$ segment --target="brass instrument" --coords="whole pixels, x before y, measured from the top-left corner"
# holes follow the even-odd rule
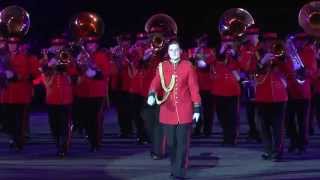
[[[177,25],[173,18],[165,14],[159,13],[161,14],[156,14],[150,17],[145,24],[145,30],[149,35],[151,38],[151,48],[154,49],[154,52],[158,52],[165,47],[165,46],[171,38],[176,36],[178,31]]]
[[[153,35],[151,42],[151,48],[156,52],[160,51],[164,46],[165,42],[165,38],[159,33],[157,33]]]
[[[103,35],[104,31],[104,23],[102,18],[97,14],[93,12],[80,12],[71,18],[69,25],[69,29],[71,33],[76,40],[75,42],[70,45],[72,49],[76,49],[84,56],[81,58],[77,58],[77,59],[76,63],[82,67],[87,67],[85,68],[91,67],[93,68],[94,66],[92,62],[92,58],[90,54],[86,49],[84,45],[84,39],[88,37],[93,36],[99,38]]]
[[[0,16],[0,26],[3,33],[7,36],[16,36],[21,37],[25,36],[28,32],[30,27],[30,18],[29,14],[26,10],[21,7],[17,6],[8,6],[1,11]]]
[[[311,2],[306,4],[300,9],[298,18],[299,24],[303,29],[306,33],[317,38],[319,38],[320,36],[320,2],[318,1],[313,1]]]
[[[9,37],[16,36],[20,38],[21,38],[27,34],[29,30],[30,26],[30,18],[29,14],[26,10],[19,6],[9,6],[5,8],[0,12],[0,30],[5,36]],[[5,75],[4,76],[5,71],[10,69],[9,56],[9,51],[8,53],[6,49],[1,53],[2,55],[0,65],[0,88],[5,88],[7,85],[8,81]]]
[[[71,18],[69,25],[69,29],[73,36],[78,40],[89,36],[95,36],[100,38],[103,35],[104,31],[104,23],[101,17],[97,14],[93,12],[80,12]]]
[[[283,42],[281,40],[277,40],[272,44],[271,51],[274,55],[274,56],[278,58],[279,57],[283,57],[285,54],[285,48]]]
[[[230,35],[234,37],[238,37],[242,36],[245,32],[247,28],[255,23],[253,18],[249,12],[244,9],[240,8],[232,8],[225,11],[220,18],[218,27],[220,35]]]

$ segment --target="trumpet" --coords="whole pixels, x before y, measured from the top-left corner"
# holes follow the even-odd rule
[[[57,65],[66,65],[72,62],[73,57],[71,52],[70,49],[66,48],[58,49],[52,48],[42,49],[41,53],[44,59],[47,60],[52,58],[56,58],[57,60]]]
[[[285,54],[285,48],[282,41],[278,40],[276,41],[272,44],[271,51],[274,55],[274,56],[278,58],[279,57],[283,57]]]
[[[161,50],[161,48],[162,50],[165,44],[165,38],[159,33],[157,33],[152,36],[151,44],[151,48],[155,51],[153,52],[157,52]]]

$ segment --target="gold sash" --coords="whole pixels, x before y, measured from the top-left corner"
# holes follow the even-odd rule
[[[177,76],[173,75],[171,77],[170,82],[168,86],[168,88],[165,83],[165,79],[164,77],[162,63],[160,63],[159,66],[159,74],[162,88],[165,92],[165,94],[162,100],[159,100],[157,96],[158,95],[155,95],[156,103],[159,105],[165,102],[169,96],[171,91],[173,90],[175,83],[175,77]]]

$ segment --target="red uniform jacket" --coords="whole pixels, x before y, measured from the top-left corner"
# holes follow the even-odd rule
[[[235,71],[239,71],[238,64],[235,60],[228,60],[228,64],[224,64],[226,63],[221,61],[216,61],[213,66],[213,71],[212,73],[213,79],[211,87],[211,93],[216,96],[240,96],[240,86],[238,81],[232,71],[237,70]]]
[[[128,57],[130,61],[130,65],[128,62],[126,65],[124,71],[126,73],[128,73],[128,77],[129,77],[128,81],[129,87],[128,92],[134,94],[136,94],[142,96],[146,96],[148,95],[144,92],[146,91],[144,88],[144,76],[146,72],[146,70],[143,64],[146,62],[142,62],[145,49],[141,47],[139,48],[137,47],[130,51]]]
[[[68,105],[72,104],[73,100],[73,88],[72,84],[71,77],[72,76],[76,75],[77,72],[75,67],[69,66],[68,65],[66,72],[59,73],[55,72],[52,72],[52,74],[49,73],[45,75],[46,98],[46,100],[47,104],[54,105]]]
[[[258,60],[259,58],[260,60],[259,47],[260,49],[259,45],[257,46],[256,47],[250,44],[249,44],[242,46],[240,49],[240,55],[238,60],[239,62],[239,66],[241,70],[247,73],[253,73],[255,72]]]
[[[195,61],[197,60],[196,57],[194,57],[196,54],[197,48],[192,48],[188,50],[188,57],[195,65],[198,79],[199,87],[200,91],[210,91],[212,82],[212,79],[210,75],[210,71],[211,65],[214,61],[215,57],[214,56],[214,51],[210,48],[204,48],[202,54],[206,56],[205,62],[206,60],[207,67],[203,68],[201,68],[197,66]]]
[[[165,84],[168,85],[173,74],[177,75],[176,76],[176,83],[173,89],[168,98],[164,103],[160,105],[160,122],[164,124],[169,124],[173,125],[178,124],[185,124],[192,123],[193,105],[201,103],[201,99],[199,93],[198,84],[195,70],[193,66],[190,61],[185,60],[181,60],[175,67],[171,62],[167,61],[163,61],[163,69]],[[157,69],[156,75],[152,81],[150,88],[150,92],[158,92],[162,89],[160,79],[159,71]]]
[[[10,70],[12,70],[14,74],[14,79],[9,81],[8,85],[5,89],[3,93],[3,102],[9,104],[28,104],[31,102],[33,90],[33,86],[32,82],[33,78],[35,78],[40,75],[39,67],[39,63],[36,57],[23,54],[17,54],[10,58],[9,66]]]
[[[97,52],[92,55],[93,64],[97,64],[96,65],[98,69],[101,73],[101,78],[90,78],[88,77],[84,74],[80,74],[78,82],[78,84],[76,87],[76,95],[79,97],[86,97],[84,98],[91,97],[106,97],[108,88],[108,79],[110,75],[110,62],[106,53],[102,52]]]
[[[266,72],[262,73],[258,73],[256,77],[256,102],[264,103],[285,102],[289,99],[288,98],[286,86],[285,77],[283,73],[284,69],[283,70],[283,65],[278,65],[278,67],[276,67],[271,70],[267,70]]]
[[[310,99],[311,97],[311,84],[316,75],[317,68],[315,52],[310,46],[306,46],[301,50],[299,54],[302,61],[304,65],[306,73],[305,80],[304,84],[299,84],[296,80],[296,73],[293,68],[293,64],[291,60],[289,59],[287,60],[285,68],[285,72],[287,77],[288,85],[288,94],[290,99]]]

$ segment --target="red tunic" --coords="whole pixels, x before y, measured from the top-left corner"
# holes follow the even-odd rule
[[[68,105],[72,104],[73,100],[73,88],[71,80],[71,76],[75,75],[76,71],[75,67],[69,66],[66,72],[60,73],[54,73],[49,75],[45,75],[46,98],[46,100],[47,104],[54,105]]]
[[[238,81],[232,71],[237,71],[239,70],[237,62],[234,60],[228,60],[229,63],[225,64],[225,62],[217,61],[214,63],[213,70],[213,79],[211,87],[211,93],[216,96],[240,96],[240,86]]]
[[[215,58],[213,49],[209,48],[204,48],[203,51],[204,56],[206,56],[206,60],[205,61],[207,65],[207,67],[203,68],[196,66],[196,70],[198,79],[199,87],[200,91],[210,91],[212,82],[212,79],[210,73],[211,64],[213,63]],[[195,61],[196,60],[196,57],[194,57],[196,52],[197,48],[192,48],[188,50],[188,57],[191,61]],[[197,62],[193,62],[195,63]]]
[[[33,88],[32,80],[40,75],[39,67],[39,63],[36,57],[23,54],[17,54],[10,58],[10,60],[9,64],[10,68],[14,73],[16,77],[15,80],[9,81],[9,82],[3,93],[3,102],[9,104],[28,104],[30,103],[32,98]]]
[[[176,76],[176,83],[173,89],[168,98],[164,103],[160,105],[160,122],[164,124],[169,124],[173,125],[178,124],[185,124],[192,123],[193,105],[202,103],[200,98],[198,84],[195,70],[193,66],[190,61],[185,60],[181,60],[175,67],[171,62],[167,61],[163,61],[163,72],[166,86],[168,85],[173,74],[177,75]],[[162,87],[161,87],[159,71],[157,70],[154,78],[152,81],[149,92],[157,92],[161,91]]]
[[[258,74],[256,78],[256,97],[255,101],[257,102],[264,103],[285,102],[288,100],[287,89],[286,90],[285,78],[283,72],[283,67],[276,67],[275,69],[269,70],[265,73]]]
[[[303,84],[299,84],[296,79],[296,73],[294,69],[293,70],[293,65],[292,61],[288,58],[285,68],[285,72],[287,77],[288,83],[288,92],[289,98],[294,99],[310,99],[311,97],[311,84],[316,74],[317,67],[316,60],[315,51],[309,46],[307,46],[302,49],[299,54],[306,71],[305,81]]]
[[[107,56],[105,52],[97,52],[92,55],[92,59],[95,64],[102,74],[102,78],[98,79],[92,78],[87,77],[84,73],[79,76],[79,80],[78,83],[76,87],[76,95],[79,97],[106,97],[108,88],[108,79],[110,75],[110,61]]]

